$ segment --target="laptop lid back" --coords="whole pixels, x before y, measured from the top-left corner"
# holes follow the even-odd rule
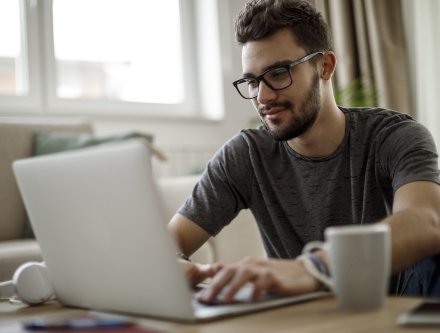
[[[13,169],[33,228],[51,277],[57,297],[63,304],[76,307],[191,320],[194,316],[191,304],[191,290],[182,270],[175,257],[175,246],[167,230],[161,199],[152,176],[149,152],[140,141],[131,140],[81,150],[38,157],[14,162]]]

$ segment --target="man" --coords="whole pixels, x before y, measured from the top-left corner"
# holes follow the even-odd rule
[[[392,272],[397,273],[410,267],[420,261],[440,253],[440,191],[436,149],[429,132],[409,116],[385,109],[354,109],[338,107],[335,102],[331,82],[336,66],[336,57],[332,50],[332,37],[321,15],[309,3],[296,0],[257,0],[249,2],[236,21],[236,39],[242,47],[243,77],[233,83],[242,97],[250,99],[264,124],[258,129],[243,130],[223,147],[210,162],[202,178],[191,196],[169,223],[169,229],[175,234],[183,254],[189,256],[233,219],[241,209],[250,208],[258,224],[269,260],[247,258],[237,264],[209,266],[186,264],[189,277],[196,283],[209,276],[213,277],[212,283],[200,295],[200,301],[211,303],[223,288],[228,287],[224,300],[229,303],[239,288],[248,282],[253,283],[255,301],[265,289],[288,295],[311,292],[319,289],[322,284],[305,270],[302,260],[295,260],[307,242],[323,238],[323,230],[328,226],[345,224],[384,223],[390,225],[392,237]],[[328,264],[325,252],[314,252],[319,266]]]

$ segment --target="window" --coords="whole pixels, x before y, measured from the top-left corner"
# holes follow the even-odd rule
[[[19,2],[15,0],[0,0],[0,41],[2,41],[0,44],[0,95],[6,95],[19,96],[25,94],[25,90],[22,69],[21,35],[20,28],[20,11]]]
[[[164,1],[140,0],[0,0],[0,111],[52,114],[112,115],[197,116],[200,111],[196,97],[198,89],[197,52],[197,38],[194,26],[195,2],[187,0],[170,0]]]
[[[56,96],[62,98],[79,98],[112,99],[136,102],[172,104],[182,103],[184,99],[182,68],[182,51],[180,43],[180,31],[179,0],[162,1],[128,0],[53,0],[53,23],[56,77]],[[163,15],[157,13],[166,13],[166,20]]]

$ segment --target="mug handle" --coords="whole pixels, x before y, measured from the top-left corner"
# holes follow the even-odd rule
[[[330,277],[323,273],[317,268],[315,264],[307,255],[307,254],[312,252],[313,250],[320,249],[327,251],[326,247],[327,247],[325,243],[321,241],[314,241],[307,243],[304,247],[302,251],[302,255],[297,258],[303,261],[306,269],[309,273],[320,281],[328,287],[333,291],[334,289],[334,285],[333,281]]]
[[[305,254],[310,253],[314,250],[319,249],[321,249],[325,251],[325,243],[321,241],[312,241],[308,243],[307,243],[302,250],[302,254]]]

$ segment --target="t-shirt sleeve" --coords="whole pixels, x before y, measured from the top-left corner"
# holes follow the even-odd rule
[[[249,157],[249,147],[245,139],[239,134],[229,141],[220,149],[209,163],[201,179],[195,187],[192,194],[181,207],[178,212],[197,224],[213,236],[217,235],[223,227],[230,223],[238,214],[240,210],[248,208],[253,176]]]
[[[380,156],[380,161],[382,169],[392,181],[393,192],[396,192],[399,187],[410,182],[417,181],[431,181],[440,184],[439,175],[437,150],[432,136],[426,127],[412,120],[405,120],[405,121],[391,124],[381,133]]]

